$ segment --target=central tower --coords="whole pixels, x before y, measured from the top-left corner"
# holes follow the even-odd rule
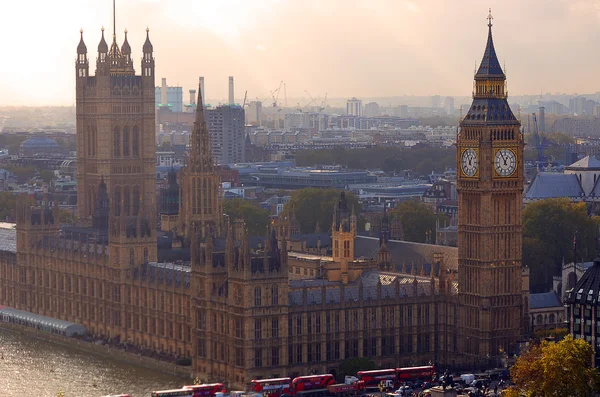
[[[466,363],[481,364],[492,361],[504,352],[511,353],[515,351],[515,344],[521,333],[521,291],[523,159],[524,142],[519,122],[512,112],[507,102],[506,77],[497,58],[492,38],[492,19],[491,10],[488,19],[488,38],[483,58],[474,78],[473,102],[461,124],[457,139],[457,185],[459,205],[458,232],[458,245],[459,299],[460,307],[458,351],[463,352]]]

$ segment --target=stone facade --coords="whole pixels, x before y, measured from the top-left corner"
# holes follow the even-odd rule
[[[79,177],[79,223],[74,226],[59,226],[57,203],[48,195],[40,203],[22,195],[17,212],[16,247],[7,246],[0,253],[0,304],[85,325],[92,333],[127,341],[137,346],[192,359],[192,372],[203,381],[227,381],[231,387],[242,388],[253,378],[302,375],[314,372],[334,372],[344,358],[369,357],[382,367],[416,365],[464,366],[493,354],[502,346],[510,354],[520,333],[523,289],[520,280],[521,207],[515,203],[522,188],[522,165],[514,178],[496,180],[491,171],[495,131],[509,131],[517,134],[503,142],[522,155],[522,143],[516,122],[494,125],[464,123],[458,141],[459,149],[471,145],[478,149],[481,161],[480,180],[459,178],[459,249],[391,240],[394,224],[384,220],[382,238],[356,237],[356,218],[342,195],[333,213],[330,257],[323,257],[319,243],[312,255],[288,254],[290,236],[298,229],[293,220],[276,222],[264,237],[248,236],[242,220],[224,218],[220,179],[211,154],[201,95],[199,91],[190,155],[182,173],[181,198],[176,206],[176,178],[172,178],[172,194],[167,194],[164,231],[159,233],[156,224],[153,132],[154,112],[154,60],[148,36],[144,45],[141,77],[134,74],[127,40],[119,50],[114,39],[110,51],[103,37],[99,46],[96,76],[89,76],[85,43],[79,42],[77,64],[77,135]],[[358,250],[370,251],[368,256],[357,257]],[[461,290],[455,279],[457,261]]]

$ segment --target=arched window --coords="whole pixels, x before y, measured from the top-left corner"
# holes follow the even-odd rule
[[[555,316],[556,315],[552,313],[552,314],[549,315],[549,322],[550,324],[554,324],[556,321]]]
[[[127,216],[131,215],[131,194],[129,186],[125,186],[123,191],[124,211]]]
[[[92,155],[92,144],[91,146],[92,138],[92,127],[90,126],[88,126],[86,133],[85,138],[87,149],[87,155],[90,156]]]
[[[262,305],[262,292],[260,287],[256,287],[254,290],[254,296],[255,302],[254,302],[257,307]]]
[[[113,156],[116,157],[120,157],[121,153],[120,148],[120,132],[118,127],[114,127],[113,138]]]
[[[536,324],[538,325],[542,325],[543,323],[543,316],[540,314],[538,314],[536,318]]]
[[[120,216],[121,208],[120,209],[121,203],[121,187],[116,185],[115,189],[113,197],[114,197],[113,202],[113,211],[115,216]]]
[[[133,193],[132,197],[133,205],[133,215],[137,216],[139,212],[140,208],[141,200],[140,189],[139,185],[135,185],[133,188]]]
[[[134,250],[132,249],[130,249],[129,256],[129,265],[133,267],[135,262],[134,254]]]
[[[144,262],[147,263],[149,258],[148,249],[146,248],[144,248]]]
[[[272,289],[272,305],[278,305],[278,288],[277,286],[273,286]]]
[[[129,138],[130,140],[129,128],[124,126],[123,131],[123,146],[122,144],[123,150],[123,156],[129,156],[130,154],[130,143]]]
[[[132,142],[133,140],[132,147],[132,153],[135,157],[139,156],[139,149],[140,141],[139,130],[137,126],[134,126],[132,130],[133,136]]]

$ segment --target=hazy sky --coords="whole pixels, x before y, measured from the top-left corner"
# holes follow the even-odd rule
[[[485,2],[470,0],[123,0],[117,0],[117,41],[122,44],[124,28],[128,29],[136,69],[138,73],[145,30],[148,25],[156,61],[157,86],[161,77],[167,77],[169,85],[183,85],[185,94],[196,83],[199,75],[205,76],[207,98],[214,101],[227,96],[227,76],[234,75],[236,80],[236,98],[241,101],[246,89],[249,99],[266,98],[284,79],[288,97],[305,96],[305,89],[315,97],[328,92],[330,97],[373,97],[411,95],[471,95],[473,68],[481,60],[487,36],[486,17],[490,6],[494,17],[494,40],[499,59],[507,66],[509,94],[533,94],[543,92],[600,92],[600,0],[489,0]],[[9,105],[72,104],[74,100],[74,65],[79,29],[83,28],[93,74],[101,27],[105,25],[108,42],[112,33],[112,0],[0,0],[0,34],[3,54],[0,64],[0,103]]]

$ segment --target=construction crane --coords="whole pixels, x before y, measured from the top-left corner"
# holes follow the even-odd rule
[[[543,142],[538,130],[538,126],[536,114],[534,113],[532,114],[534,131],[533,131],[535,142],[536,147],[538,155],[538,162],[537,167],[539,173],[540,169],[540,168],[544,162],[543,147]]]
[[[318,110],[319,110],[319,113],[323,111],[326,107],[327,97],[328,94],[326,92],[324,99],[321,104]]]
[[[243,101],[242,108],[245,108],[246,104],[247,96],[247,91],[245,91],[244,99]]]

